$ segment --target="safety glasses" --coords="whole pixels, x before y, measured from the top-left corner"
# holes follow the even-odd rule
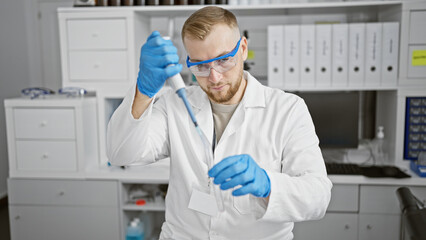
[[[203,61],[195,62],[191,62],[188,55],[186,62],[187,66],[194,75],[200,77],[208,77],[210,74],[211,68],[220,73],[226,72],[233,68],[237,63],[237,54],[240,44],[242,38],[240,38],[235,48],[230,52],[222,56],[215,58]]]

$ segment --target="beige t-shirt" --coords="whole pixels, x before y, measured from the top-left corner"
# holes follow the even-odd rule
[[[238,106],[238,104],[228,105],[219,104],[211,102],[210,101],[212,108],[214,122],[214,126],[216,137],[216,143],[218,143],[223,133],[233,114]]]

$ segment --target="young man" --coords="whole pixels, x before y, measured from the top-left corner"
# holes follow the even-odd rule
[[[195,12],[186,21],[182,30],[182,39],[188,55],[187,65],[200,85],[187,88],[189,101],[202,130],[214,147],[214,166],[209,170],[204,155],[203,145],[182,102],[174,92],[170,91],[154,101],[155,96],[168,78],[180,72],[182,67],[178,62],[177,50],[169,40],[164,40],[156,31],[150,35],[141,50],[140,69],[136,86],[132,88],[111,119],[108,130],[108,158],[113,165],[126,165],[134,163],[148,164],[166,157],[170,156],[170,177],[166,203],[166,220],[163,225],[160,239],[292,239],[293,222],[318,219],[324,215],[330,199],[331,183],[327,177],[323,160],[312,121],[304,101],[295,95],[263,86],[252,76],[243,70],[243,63],[247,58],[248,47],[246,38],[241,36],[235,16],[230,12],[218,7],[206,7]],[[221,199],[214,198],[212,181],[221,187]],[[218,211],[214,205],[218,201],[223,201],[224,211]]]

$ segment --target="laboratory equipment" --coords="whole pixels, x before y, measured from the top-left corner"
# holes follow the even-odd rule
[[[83,96],[87,94],[87,92],[84,88],[76,87],[63,87],[65,88],[61,88],[58,90],[58,94],[62,94],[68,96],[66,97],[70,97]]]
[[[187,110],[196,129],[196,130],[200,137],[203,144],[205,155],[206,160],[209,170],[213,166],[214,160],[212,147],[211,147],[207,138],[201,130],[198,125],[198,123],[186,96],[185,84],[180,73],[178,73],[167,80],[169,84],[180,98],[181,98]],[[219,212],[224,210],[223,200],[221,191],[218,186],[213,184],[212,188],[218,207]],[[166,39],[172,39],[173,33],[173,20],[169,20],[169,36],[163,37]],[[210,187],[211,183],[211,178],[210,177],[208,181]]]
[[[236,55],[239,49],[242,38],[240,38],[235,47],[232,51],[224,55],[211,59],[203,61],[193,62],[190,59],[188,55],[186,62],[187,66],[190,70],[195,76],[204,77],[209,77],[212,67],[216,72],[222,73],[226,72],[236,66],[237,62],[238,55]]]
[[[407,97],[406,100],[405,128],[404,151],[404,159],[414,161],[418,160],[418,156],[422,151],[426,151],[426,97]]]
[[[206,136],[201,130],[198,125],[197,121],[190,105],[187,99],[186,94],[185,85],[182,78],[180,74],[177,74],[168,79],[169,83],[171,86],[182,100],[187,110],[196,129],[196,130],[200,137],[203,144],[205,155],[206,160],[209,170],[213,165],[214,161],[212,148]],[[221,191],[218,186],[213,184],[213,190],[217,203],[219,212],[224,210],[222,195]],[[211,183],[211,178],[209,178],[209,187]]]
[[[21,90],[21,95],[24,97],[30,97],[30,99],[38,98],[40,96],[50,95],[55,93],[54,91],[48,88],[40,87],[33,87],[29,88],[26,88]]]

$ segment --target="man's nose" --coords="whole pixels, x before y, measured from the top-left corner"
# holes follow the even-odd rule
[[[213,83],[215,83],[220,82],[220,81],[222,78],[223,77],[222,74],[217,71],[212,67],[210,69],[209,81]]]

